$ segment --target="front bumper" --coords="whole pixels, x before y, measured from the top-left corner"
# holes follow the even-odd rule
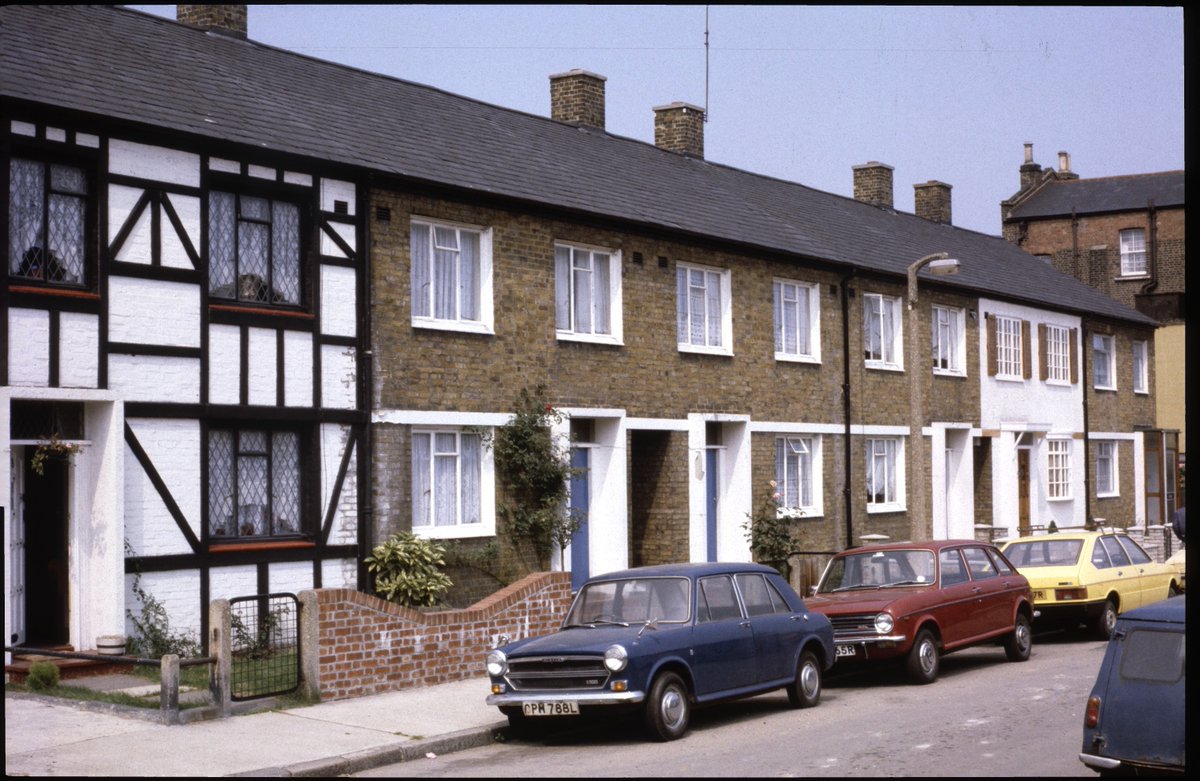
[[[905,653],[910,638],[904,634],[893,634],[889,635],[860,635],[839,637],[835,635],[834,639],[835,653],[834,660],[851,662],[858,661],[866,661],[892,658]],[[837,646],[854,646],[862,651],[852,656],[847,656],[836,654]]]
[[[522,692],[512,691],[501,694],[492,694],[487,696],[485,704],[493,706],[520,706],[527,703],[573,701],[582,706],[606,706],[636,704],[644,701],[645,693],[640,691],[622,692],[599,691],[580,692],[566,690],[549,692]]]

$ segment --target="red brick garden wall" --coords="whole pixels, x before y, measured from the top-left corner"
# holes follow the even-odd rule
[[[399,606],[367,594],[348,589],[316,589],[318,612],[318,682],[322,700],[344,699],[449,682],[484,675],[483,659],[502,633],[512,640],[556,631],[571,601],[570,572],[534,573],[465,609],[425,612]]]

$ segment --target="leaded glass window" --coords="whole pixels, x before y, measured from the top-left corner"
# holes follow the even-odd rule
[[[300,439],[296,432],[253,430],[214,430],[209,433],[209,535],[212,540],[292,536],[301,532]]]
[[[86,172],[80,167],[16,158],[10,161],[9,198],[9,272],[12,276],[54,284],[81,285],[86,284],[86,234],[89,187]]]
[[[296,204],[267,198],[214,191],[209,198],[209,292],[212,297],[266,304],[296,305],[300,303],[301,275],[301,238],[300,211]]]

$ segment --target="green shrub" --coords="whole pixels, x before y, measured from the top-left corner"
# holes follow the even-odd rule
[[[441,568],[445,566],[445,549],[440,542],[416,536],[410,532],[400,531],[373,549],[372,554],[364,560],[370,573],[375,575],[375,591],[386,600],[409,607],[436,606],[453,583]]]
[[[32,690],[40,691],[56,687],[60,680],[60,669],[50,661],[37,661],[30,665],[27,677],[27,684]]]
[[[157,659],[172,653],[186,659],[201,656],[201,645],[195,637],[182,631],[173,630],[170,625],[169,616],[165,606],[141,586],[141,574],[137,573],[133,577],[132,591],[142,605],[138,613],[126,609],[127,616],[137,633],[127,639],[127,653],[134,656]],[[131,554],[131,548],[126,540],[126,553]]]

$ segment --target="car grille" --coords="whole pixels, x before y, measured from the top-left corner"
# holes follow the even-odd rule
[[[583,656],[568,656],[564,657],[534,657],[509,659],[509,671],[506,677],[511,687],[520,691],[541,690],[602,689],[607,682],[609,675],[601,657]]]
[[[859,614],[836,616],[829,616],[834,632],[835,639],[840,639],[844,637],[856,637],[866,635],[876,635],[875,622],[876,613]]]

